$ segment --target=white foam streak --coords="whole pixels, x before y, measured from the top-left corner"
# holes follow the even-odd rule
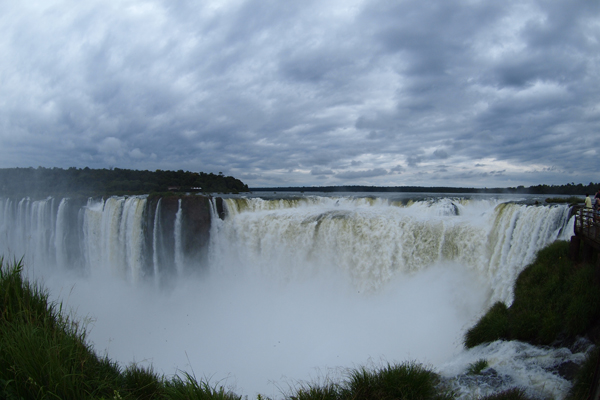
[[[57,265],[62,266],[68,266],[68,258],[66,244],[65,242],[67,233],[66,230],[67,226],[66,215],[66,209],[68,202],[68,198],[63,198],[60,202],[57,213],[56,220],[56,231],[54,239],[54,243],[56,254],[56,261]]]
[[[154,216],[153,237],[152,243],[153,249],[152,253],[154,278],[156,286],[158,286],[160,281],[160,268],[157,249],[159,244],[159,234],[161,231],[160,221],[161,213],[161,205],[162,199],[163,198],[159,199],[156,207]]]
[[[182,213],[183,215],[182,206],[182,201],[180,198],[178,201],[178,209],[176,213],[175,220],[174,234],[175,246],[175,264],[178,275],[181,277],[184,269],[184,258],[182,246]]]

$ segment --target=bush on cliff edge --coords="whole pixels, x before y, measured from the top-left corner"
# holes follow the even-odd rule
[[[576,336],[585,334],[595,323],[600,316],[600,293],[596,268],[590,264],[575,265],[569,258],[569,242],[557,241],[538,252],[536,260],[522,271],[515,283],[514,300],[510,308],[502,303],[495,303],[475,326],[468,330],[464,339],[465,347],[470,348],[480,344],[500,339],[524,341],[536,345],[549,345],[559,342],[573,340]]]

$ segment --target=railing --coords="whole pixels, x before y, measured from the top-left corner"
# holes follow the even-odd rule
[[[575,234],[583,237],[599,244],[600,244],[600,212],[595,210],[579,206],[574,208],[575,216]]]

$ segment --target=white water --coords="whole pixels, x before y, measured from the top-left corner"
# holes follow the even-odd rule
[[[235,273],[275,276],[285,280],[303,279],[316,274],[335,273],[348,279],[360,291],[376,292],[395,276],[414,274],[438,264],[455,263],[474,271],[492,290],[491,301],[512,302],[512,284],[522,268],[533,260],[537,250],[558,239],[569,239],[572,233],[567,225],[568,209],[564,207],[539,207],[507,203],[502,204],[492,199],[463,201],[446,198],[403,206],[382,199],[312,197],[299,200],[228,199],[226,205],[231,218],[214,225],[211,245],[213,268]]]
[[[183,213],[182,208],[182,201],[180,198],[178,201],[178,210],[176,214],[174,231],[175,249],[175,264],[178,275],[181,276],[183,272],[184,268],[184,260],[182,246],[182,234],[183,236],[182,227],[182,217]]]
[[[234,387],[236,392],[252,396],[258,392],[273,397],[300,380],[343,377],[344,369],[372,363],[417,360],[453,377],[479,358],[489,358],[494,366],[509,363],[518,376],[529,376],[529,382],[552,380],[553,384],[531,385],[532,393],[563,397],[569,383],[556,376],[550,377],[535,363],[528,367],[501,344],[491,348],[462,351],[462,335],[494,300],[512,302],[512,283],[526,264],[532,261],[536,251],[556,239],[568,239],[573,233],[566,206],[528,206],[486,197],[473,200],[441,198],[404,204],[383,198],[307,197],[292,200],[226,199],[227,218],[223,221],[213,216],[209,253],[209,275],[179,279],[171,291],[160,291],[146,280],[156,281],[170,269],[160,261],[157,217],[149,247],[143,239],[145,197],[117,198],[90,202],[78,211],[68,212],[68,201],[50,199],[41,201],[0,199],[0,237],[6,254],[24,257],[34,276],[43,276],[46,284],[81,316],[91,318],[89,337],[99,352],[106,350],[110,357],[121,362],[149,362],[159,371],[171,375],[179,369]],[[65,246],[77,237],[84,278],[63,275],[65,261],[74,259]],[[180,204],[174,226],[174,270],[182,277],[181,212]],[[82,222],[78,237],[74,232],[75,220]],[[466,395],[476,390],[463,385]],[[144,253],[151,266],[144,268]]]

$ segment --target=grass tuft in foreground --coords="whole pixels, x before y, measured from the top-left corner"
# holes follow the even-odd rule
[[[371,370],[364,367],[350,371],[347,380],[340,384],[327,383],[323,386],[304,386],[297,390],[295,394],[288,396],[290,400],[380,400],[405,399],[438,400],[449,400],[455,397],[452,392],[444,389],[437,374],[414,362],[409,362],[401,364],[388,364],[382,368]]]
[[[420,364],[412,363],[406,363],[399,365],[388,365],[378,370],[373,371],[369,371],[364,368],[359,369],[352,372],[349,381],[343,390],[344,398],[379,399],[379,400],[394,399],[442,399],[446,397],[439,394],[436,386],[439,382],[436,374],[424,368]]]
[[[177,376],[172,380],[165,383],[165,396],[169,399],[194,400],[240,400],[242,397],[225,390],[222,385],[218,388],[210,386],[208,382],[202,381],[198,382],[195,377],[187,373],[184,373],[184,378]]]
[[[479,359],[479,360],[469,365],[468,370],[467,368],[467,373],[471,375],[478,375],[490,365],[486,359]]]
[[[577,335],[583,335],[600,317],[600,290],[598,290],[598,279],[594,265],[574,265],[569,259],[569,242],[558,241],[539,251],[535,261],[521,272],[515,284],[514,299],[513,304],[509,307],[502,303],[495,303],[475,326],[467,331],[464,340],[465,347],[470,348],[480,344],[500,339],[525,341],[537,345],[549,345],[562,341],[574,340]]]

